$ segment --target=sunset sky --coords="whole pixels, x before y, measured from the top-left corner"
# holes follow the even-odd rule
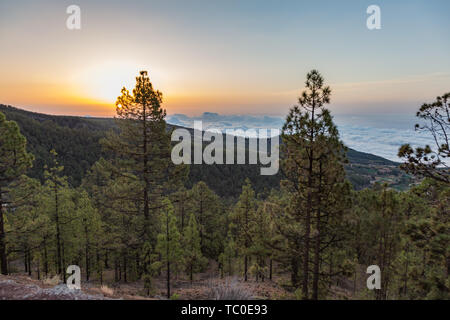
[[[71,115],[114,116],[114,102],[122,86],[132,89],[138,70],[148,70],[154,86],[163,92],[165,107],[169,114],[181,113],[192,116],[208,111],[222,114],[283,115],[295,103],[308,71],[317,67],[333,90],[331,110],[336,114],[413,113],[421,103],[432,100],[450,89],[450,1],[262,1],[252,0],[230,1],[196,0],[170,1],[42,1],[0,0],[0,102],[39,112]],[[67,30],[66,25],[66,9],[71,3],[81,7],[82,30]],[[381,7],[381,30],[368,30],[366,26],[366,7],[375,3]]]

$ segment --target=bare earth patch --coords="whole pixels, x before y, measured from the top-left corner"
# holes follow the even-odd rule
[[[81,290],[70,290],[65,284],[61,284],[51,287],[44,285],[41,281],[33,280],[27,277],[21,276],[17,276],[13,277],[9,276],[0,276],[0,300],[103,300],[108,299],[104,295],[98,294],[95,295],[86,293]]]

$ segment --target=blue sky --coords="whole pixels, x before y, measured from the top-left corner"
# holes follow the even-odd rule
[[[449,1],[258,1],[254,0],[236,1],[189,0],[177,1],[96,1],[2,0],[0,4],[0,40],[2,44],[1,58],[0,101],[38,111],[59,114],[85,114],[109,116],[114,113],[114,102],[123,84],[130,88],[139,69],[148,69],[154,85],[164,93],[167,112],[199,115],[206,111],[233,114],[255,114],[284,115],[295,101],[304,83],[306,73],[313,68],[319,69],[333,89],[331,110],[337,114],[413,113],[419,104],[447,91],[450,83],[450,40]],[[67,6],[74,3],[81,7],[82,30],[70,31],[65,28]],[[381,7],[381,30],[366,29],[367,7],[375,3]]]
[[[0,71],[0,102],[43,113],[74,115],[111,116],[115,114],[114,102],[123,86],[132,89],[138,70],[148,70],[154,86],[164,93],[164,106],[173,122],[180,121],[175,114],[184,114],[187,122],[207,112],[220,114],[213,120],[209,119],[209,125],[219,127],[256,127],[265,126],[278,127],[302,90],[307,72],[314,68],[319,70],[332,89],[331,109],[345,142],[351,147],[395,159],[398,146],[403,143],[423,144],[426,140],[413,132],[414,115],[419,106],[450,90],[450,0],[375,1],[353,0],[340,1],[194,0],[127,1],[71,0],[1,0],[0,5]],[[81,30],[68,30],[66,8],[74,3],[81,8]],[[367,30],[367,6],[377,4],[381,10],[381,30]]]

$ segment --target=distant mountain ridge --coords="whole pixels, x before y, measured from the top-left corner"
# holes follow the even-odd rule
[[[0,104],[0,112],[4,113],[8,120],[16,121],[19,125],[28,142],[28,150],[34,154],[36,159],[33,167],[30,171],[29,175],[42,180],[43,167],[50,162],[49,150],[54,149],[59,153],[61,163],[64,167],[64,174],[68,176],[70,183],[75,186],[79,185],[86,171],[103,155],[99,141],[107,131],[116,128],[114,118],[104,118],[50,115],[28,111],[10,106]],[[188,187],[198,181],[203,179],[214,191],[223,196],[234,196],[240,193],[240,189],[246,177],[250,178],[257,191],[279,186],[280,174],[273,176],[259,176],[259,166],[251,165],[191,165]],[[400,181],[390,181],[394,187],[400,182],[398,187],[402,189],[406,188],[410,181],[398,168],[398,163],[372,154],[349,149],[347,155],[350,164],[346,167],[348,178],[357,189],[367,187],[375,181],[390,177],[387,181],[394,180],[398,177]],[[174,125],[168,125],[172,127],[179,127]]]

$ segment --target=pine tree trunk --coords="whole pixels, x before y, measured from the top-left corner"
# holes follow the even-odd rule
[[[201,249],[203,249],[203,200],[201,197],[200,202],[200,205],[199,220],[200,245]],[[200,196],[202,197],[203,195]]]
[[[142,272],[141,268],[139,255],[137,251],[136,250],[135,257],[136,268],[137,278],[139,279],[141,278]]]
[[[265,274],[263,271],[261,274],[261,281],[264,282],[265,280]],[[264,261],[264,265],[265,267],[265,263]]]
[[[249,256],[245,255],[244,260],[244,281],[247,281],[248,279],[247,273],[248,265],[248,257]]]
[[[332,277],[331,279],[333,272],[333,252],[331,252],[330,255],[329,273],[330,274],[329,285],[328,287],[331,288],[332,282]]]
[[[170,261],[168,261],[167,264],[167,297],[169,300],[171,296],[170,287]]]
[[[143,107],[143,168],[144,188],[143,193],[144,191],[144,214],[145,232],[146,240],[150,240],[150,219],[149,196],[148,194],[150,190],[150,183],[148,175],[149,170],[147,148],[148,141],[147,132],[147,126],[146,105],[144,102]]]
[[[46,278],[48,275],[48,270],[49,272],[48,263],[48,255],[46,243],[46,237],[44,237],[44,244],[43,242],[44,248],[44,271]]]
[[[166,238],[167,244],[166,249],[167,269],[167,297],[169,300],[171,295],[170,292],[170,254],[169,256],[170,250],[170,245],[169,247],[170,242],[169,223],[169,217],[167,209],[166,222]]]
[[[62,273],[62,265],[61,244],[61,240],[60,229],[59,218],[58,195],[56,183],[55,181],[54,191],[55,201],[55,214],[56,234],[57,255],[57,272],[60,276]],[[65,279],[65,274],[64,277]]]
[[[312,207],[312,190],[311,192],[313,181],[313,164],[314,154],[313,150],[314,136],[314,127],[312,127],[310,135],[310,139],[311,149],[309,158],[308,175],[308,187],[307,204],[305,220],[305,239],[303,259],[303,276],[302,287],[303,299],[308,299],[309,294],[308,290],[309,272],[309,262],[310,240],[311,217]],[[311,120],[314,124],[314,117],[315,107],[313,104]]]
[[[96,250],[96,261],[98,273],[100,280],[100,284],[103,285],[103,270],[101,266],[101,259],[100,254],[98,249],[98,245],[97,243]]]
[[[403,296],[406,296],[407,292],[408,274],[409,260],[408,258],[409,246],[407,243],[406,247],[407,245],[406,251],[406,255],[407,259],[405,265],[404,279],[403,292]]]
[[[32,256],[30,250],[28,250],[28,274],[31,278],[32,273],[31,256]]]
[[[270,263],[269,274],[269,280],[272,281],[273,269],[273,261],[274,260],[270,259]]]
[[[3,203],[1,199],[2,194],[0,188],[0,258],[1,274],[6,275],[8,274],[8,268],[6,250],[6,243],[4,227],[3,207]]]
[[[181,206],[181,232],[183,232],[184,228],[184,215],[185,217],[184,208],[184,199],[183,202],[181,204],[182,208]]]
[[[114,261],[114,276],[115,282],[118,282],[119,280],[118,274],[118,270],[117,261]]]
[[[87,222],[85,222],[85,254],[86,272],[86,281],[89,281],[90,273],[89,264],[90,266],[89,255],[89,244],[88,231]]]
[[[37,279],[39,280],[41,279],[40,272],[40,259],[38,259],[37,264],[37,270],[36,268],[37,274]]]
[[[64,242],[61,243],[62,259],[62,264],[64,267],[65,263],[65,255]],[[63,270],[62,275],[63,273],[63,282],[66,283],[66,273],[65,271],[67,270]]]
[[[23,264],[24,262],[24,272],[27,273],[28,273],[28,255],[27,257],[28,252],[26,248],[24,250]]]
[[[123,260],[123,275],[124,281],[126,284],[127,280],[127,258],[125,254],[124,253]]]
[[[105,250],[105,256],[104,261],[105,265],[105,269],[109,269],[108,253],[108,250]]]
[[[291,282],[293,287],[296,288],[298,285],[298,267],[299,269],[297,258],[295,257],[294,256],[291,260]]]
[[[318,287],[319,283],[320,261],[320,254],[321,232],[321,204],[322,182],[322,163],[320,160],[319,169],[319,180],[318,199],[319,199],[318,203],[318,207],[316,221],[316,227],[317,233],[314,251],[315,251],[314,261],[313,282],[313,287],[312,300],[318,300]]]
[[[320,257],[320,230],[318,226],[318,228],[318,234],[316,239],[315,248],[314,264],[313,279],[313,286],[312,299],[317,301],[318,297],[318,291],[319,277]],[[320,211],[319,214],[317,218],[317,222],[319,226],[320,223]]]
[[[308,184],[309,192],[308,190],[307,207],[305,221],[305,240],[303,256],[303,274],[302,287],[303,299],[308,299],[308,292],[309,270],[309,262],[310,240],[310,219],[312,206],[311,205],[312,199],[310,190],[312,186],[312,159],[310,162],[310,175]]]

